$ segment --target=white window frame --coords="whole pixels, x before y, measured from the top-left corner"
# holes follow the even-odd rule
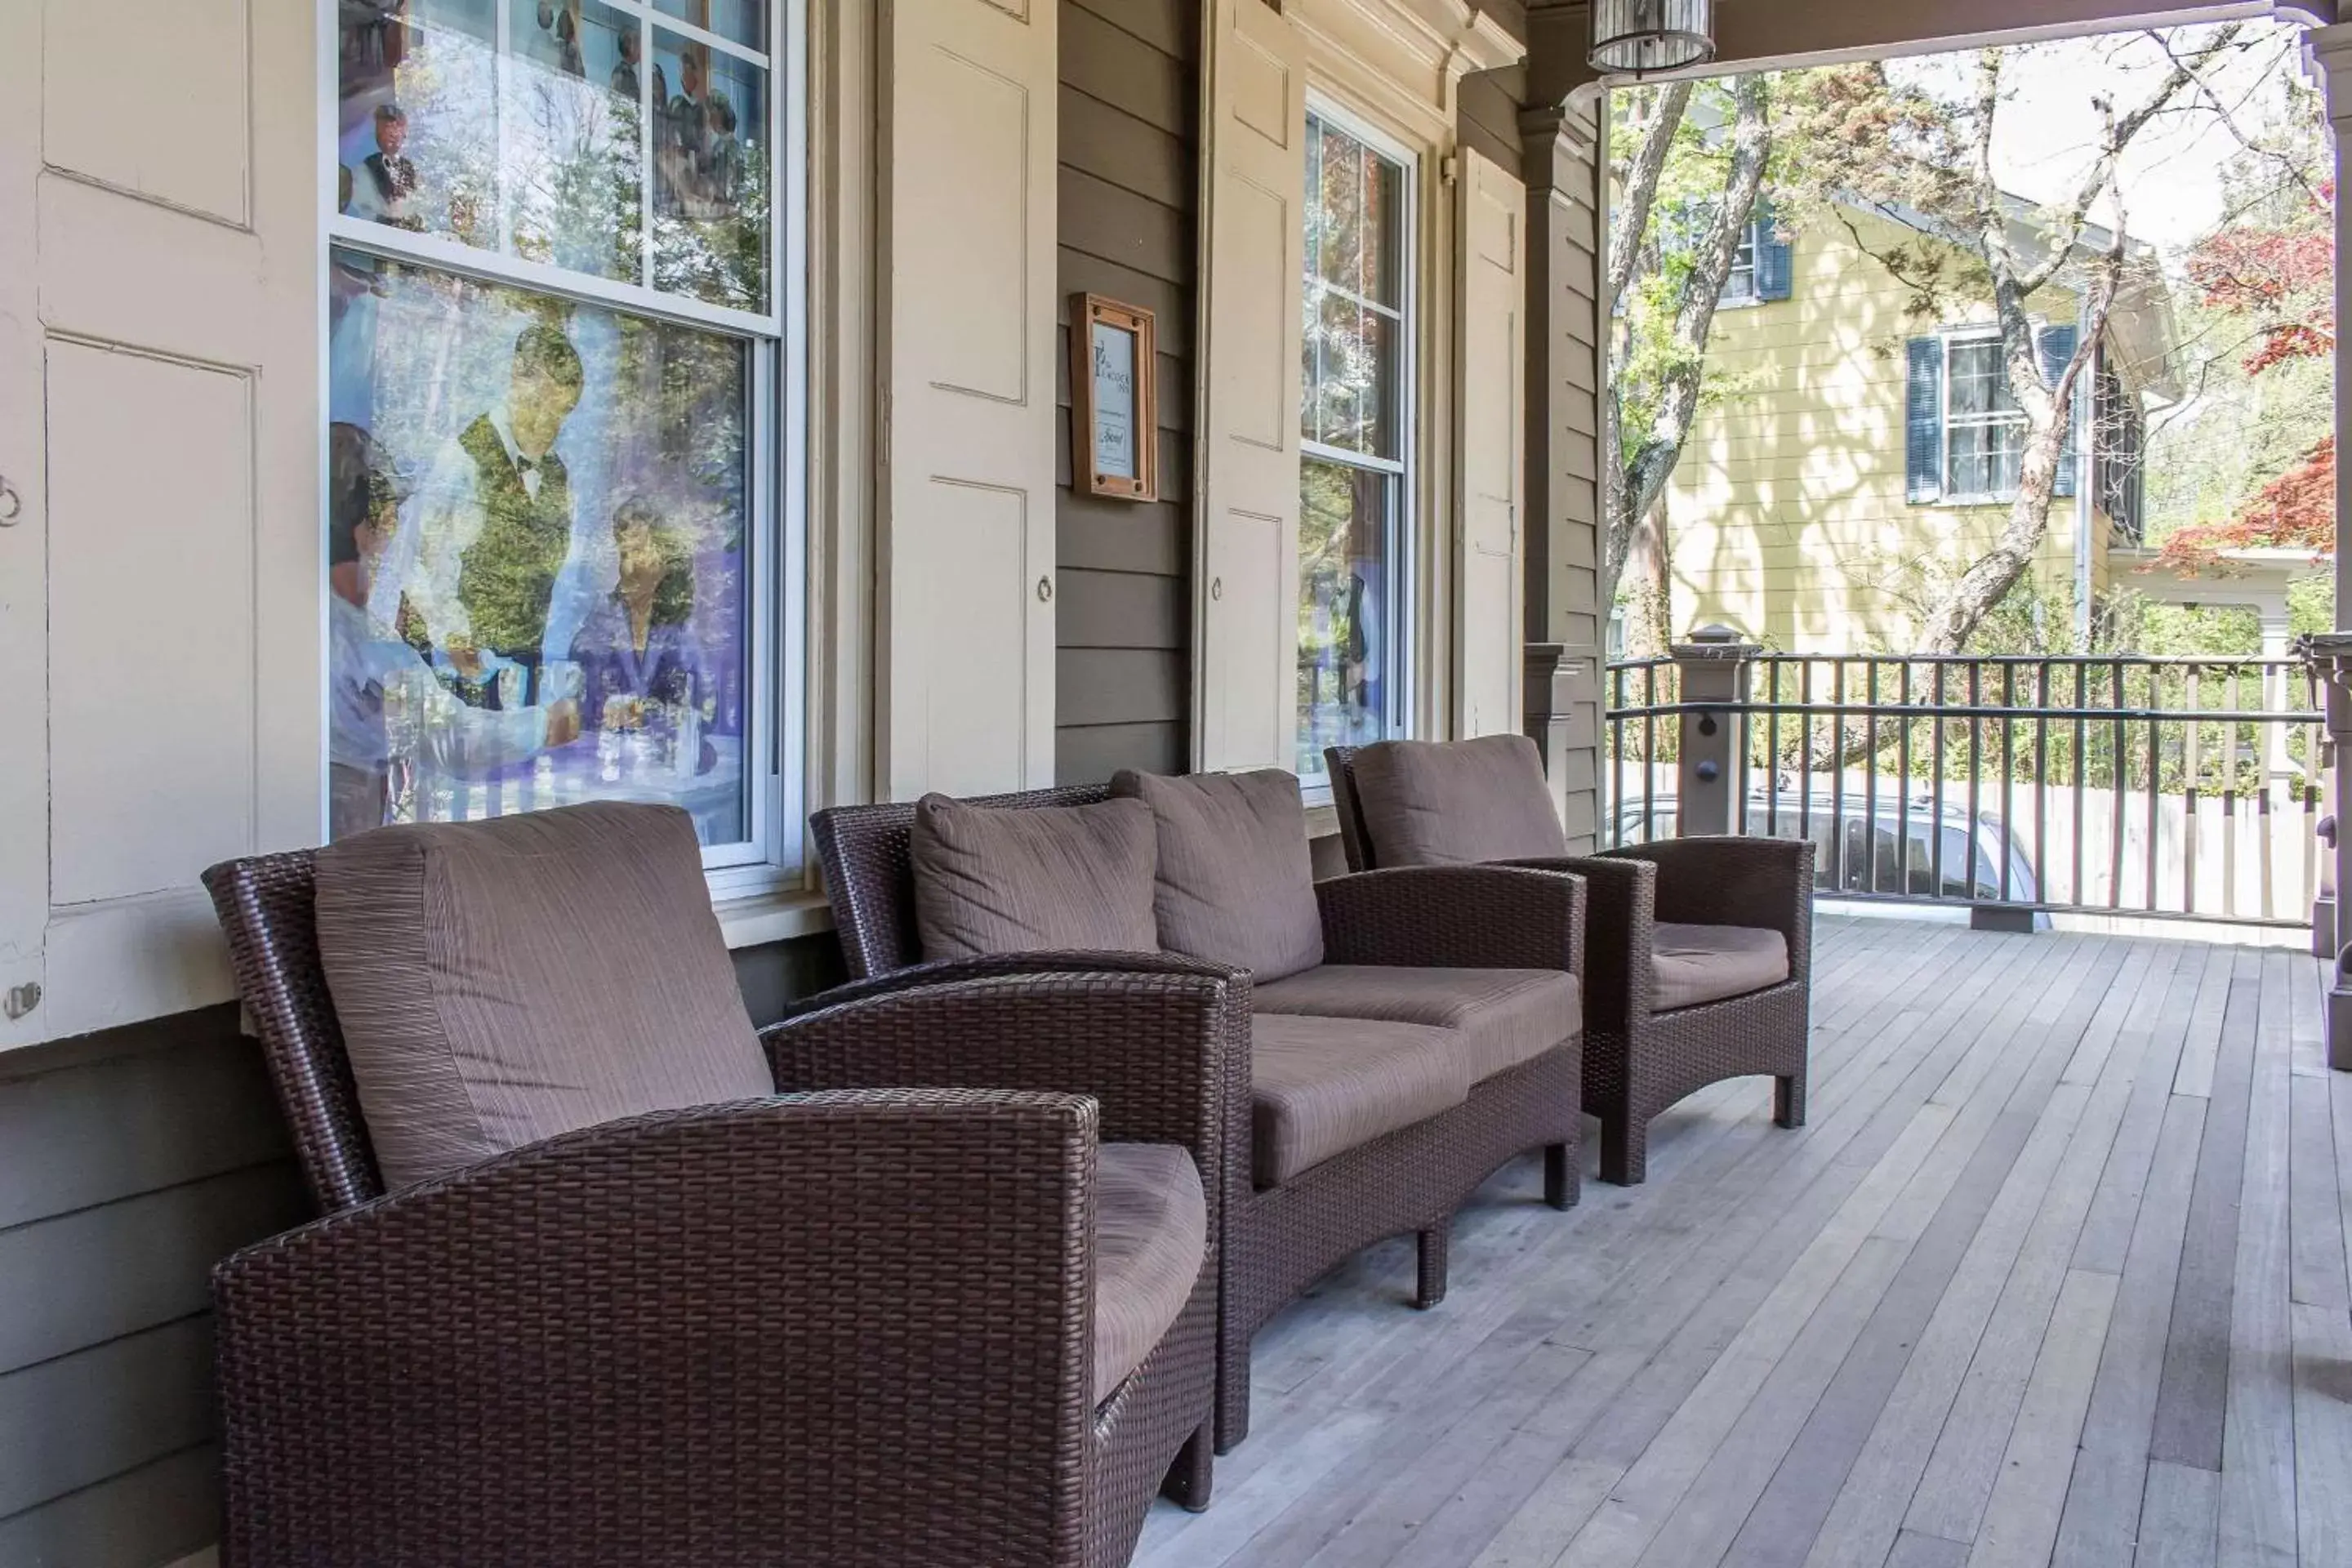
[[[1751,217],[1736,251],[1717,308],[1746,308],[1764,303],[1757,279],[1762,247],[1762,219]],[[1743,269],[1742,256],[1748,282],[1745,290],[1736,290],[1735,285]]]
[[[1953,360],[1955,348],[2001,344],[2001,334],[1997,327],[1977,327],[1948,331],[1941,334],[1942,373],[1940,379],[1938,438],[1940,504],[1950,506],[1994,505],[2012,502],[2016,493],[2014,488],[2005,491],[1964,491],[1952,485],[1952,434],[1957,420],[1952,409]],[[2029,421],[2022,410],[1958,416],[1958,423],[1969,428],[1995,428],[2010,426],[2025,426]],[[2003,390],[2007,390],[2005,363],[2000,366]]]
[[[801,887],[804,880],[808,702],[808,448],[812,385],[808,372],[808,63],[813,46],[807,0],[767,0],[770,48],[763,54],[659,10],[650,0],[598,0],[668,33],[762,65],[769,74],[769,146],[773,150],[768,311],[748,311],[662,292],[649,284],[603,279],[338,213],[340,100],[338,0],[315,0],[320,21],[316,278],[320,388],[330,379],[329,283],[331,252],[343,248],[646,318],[720,331],[748,342],[751,352],[750,676],[744,750],[750,833],[744,841],[703,849],[705,873],[715,902],[751,899]],[[510,64],[509,0],[495,0],[501,95]],[[320,668],[329,664],[327,582],[322,569],[316,585]],[[322,403],[319,422],[320,518],[326,516],[327,422]],[[319,755],[320,841],[328,823],[326,750]],[[641,171],[650,171],[651,116],[641,126]],[[643,202],[652,201],[653,178],[642,172]],[[640,224],[644,244],[653,244],[651,224]]]
[[[1400,458],[1387,458],[1328,445],[1300,435],[1300,456],[1392,476],[1396,503],[1391,544],[1397,576],[1388,612],[1395,618],[1390,641],[1389,711],[1385,718],[1392,738],[1410,738],[1415,733],[1421,674],[1419,604],[1421,588],[1420,489],[1424,478],[1418,417],[1422,325],[1421,153],[1412,145],[1312,86],[1306,99],[1307,116],[1339,130],[1397,166],[1402,175],[1397,215],[1396,253],[1402,275],[1399,306],[1391,308],[1319,281],[1317,286],[1391,319],[1397,329],[1395,416]],[[1323,803],[1330,797],[1327,775],[1306,775],[1309,802]],[[1293,747],[1303,713],[1293,711]],[[1298,284],[1303,292],[1308,285],[1303,267]]]

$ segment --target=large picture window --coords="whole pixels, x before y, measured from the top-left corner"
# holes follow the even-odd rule
[[[1412,191],[1408,164],[1318,110],[1307,121],[1302,408],[1297,773],[1309,778],[1325,773],[1324,747],[1366,743],[1402,733],[1411,460],[1408,410],[1411,280],[1407,262]]]
[[[330,627],[330,835],[337,837],[390,822],[474,819],[599,798],[670,803],[689,811],[714,866],[776,858],[781,594],[782,462],[784,315],[772,153],[781,134],[777,9],[761,0],[338,0],[336,184],[330,218],[327,563]]]

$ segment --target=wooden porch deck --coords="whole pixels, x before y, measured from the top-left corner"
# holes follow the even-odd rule
[[[1588,1184],[1573,1215],[1542,1209],[1532,1162],[1504,1174],[1458,1222],[1450,1300],[1428,1315],[1402,1305],[1412,1267],[1402,1246],[1385,1247],[1332,1277],[1260,1338],[1254,1436],[1220,1464],[1214,1509],[1196,1518],[1158,1504],[1137,1562],[1151,1568],[1949,1568],[1962,1564],[2352,1564],[2352,1347],[2345,1190],[2352,1181],[2352,1079],[2323,1067],[2318,965],[2299,952],[2089,934],[1999,935],[1908,921],[1823,918],[1819,934],[1811,1126],[1794,1134],[1771,1128],[1763,1080],[1704,1092],[1657,1124],[1645,1188]]]

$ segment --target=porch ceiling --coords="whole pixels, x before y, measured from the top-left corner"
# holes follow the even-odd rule
[[[2017,42],[2185,23],[2272,15],[2321,26],[2336,21],[2342,0],[2231,0],[2222,4],[2168,4],[2161,0],[1811,0],[1795,6],[1780,0],[1723,0],[1717,25],[1718,58],[1701,75],[1760,65],[1783,66],[1886,54],[1926,53],[1994,42]],[[1597,80],[1585,62],[1588,0],[1529,0],[1531,101],[1559,101]]]

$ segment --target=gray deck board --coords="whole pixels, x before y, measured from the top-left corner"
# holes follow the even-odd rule
[[[1501,1173],[1456,1220],[1454,1293],[1433,1314],[1403,1307],[1410,1248],[1389,1243],[1339,1268],[1260,1336],[1252,1440],[1219,1462],[1215,1506],[1202,1516],[1155,1507],[1136,1562],[1144,1568],[1997,1568],[2040,1564],[2352,1563],[2351,1077],[2326,1073],[2320,1050],[2319,965],[2299,953],[2142,937],[1992,933],[1894,920],[1824,917],[1817,931],[1811,1121],[1794,1133],[1771,1127],[1765,1080],[1716,1086],[1687,1100],[1653,1130],[1650,1182],[1627,1191],[1588,1181],[1582,1205],[1566,1216],[1542,1209],[1531,1163]]]

